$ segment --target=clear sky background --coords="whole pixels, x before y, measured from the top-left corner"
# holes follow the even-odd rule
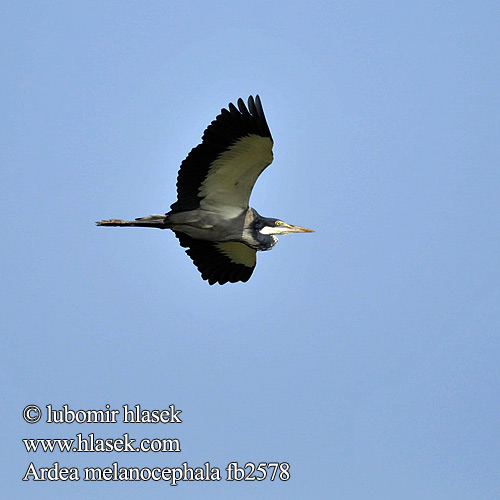
[[[29,499],[159,498],[318,499],[364,500],[381,499],[487,500],[500,497],[500,165],[500,4],[495,1],[338,1],[178,1],[3,2],[0,8],[1,96],[2,299],[2,488],[5,498]],[[259,253],[257,267],[249,283],[209,287],[169,231],[94,227],[94,221],[106,218],[130,218],[166,212],[174,200],[177,167],[224,105],[256,93],[260,94],[275,143],[275,163],[260,177],[250,203],[263,215],[316,229],[314,234],[284,236],[271,252]],[[290,481],[182,483],[174,488],[163,482],[21,482],[31,460],[37,467],[72,466],[174,467],[185,461],[195,468],[207,461],[222,470],[231,462],[290,462]],[[173,404],[182,411],[183,424],[27,424],[21,414],[27,404],[88,409],[120,408],[125,404],[160,410]],[[105,438],[179,438],[181,453],[26,453],[21,438],[72,438],[79,432]]]

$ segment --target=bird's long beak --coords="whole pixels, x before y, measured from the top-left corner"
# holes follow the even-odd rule
[[[314,232],[314,230],[299,226],[295,225],[287,224],[283,226],[283,230],[282,234],[301,233],[309,233]]]

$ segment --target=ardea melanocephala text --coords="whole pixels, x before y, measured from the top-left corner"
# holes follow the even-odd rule
[[[228,282],[248,281],[256,265],[256,251],[271,250],[279,239],[275,235],[313,231],[306,228],[289,224],[278,219],[261,217],[255,209],[249,207],[250,194],[257,179],[262,172],[273,160],[273,142],[259,96],[249,96],[247,108],[241,98],[237,103],[238,107],[230,103],[205,130],[200,144],[192,150],[180,166],[177,182],[177,201],[171,205],[171,211],[163,215],[152,215],[131,221],[113,219],[96,222],[100,226],[120,226],[149,227],[172,230],[202,275],[211,285],[215,283],[224,284]]]

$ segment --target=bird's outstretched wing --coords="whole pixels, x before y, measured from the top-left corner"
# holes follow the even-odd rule
[[[182,247],[189,248],[185,251],[190,257],[200,272],[203,279],[208,281],[211,286],[217,282],[222,285],[228,282],[234,283],[240,281],[244,282],[248,281],[252,274],[256,264],[256,250],[253,249],[242,243],[236,242],[213,242],[194,239],[183,233],[175,232],[176,235]]]
[[[224,109],[206,129],[202,138],[202,143],[193,149],[182,163],[178,174],[177,185],[178,200],[171,206],[172,211],[185,211],[200,208],[223,213],[227,216],[235,216],[247,209],[251,191],[259,175],[273,160],[272,148],[273,143],[270,131],[266,121],[259,96],[249,96],[247,109],[242,99],[238,100],[237,107],[230,103],[228,109]]]

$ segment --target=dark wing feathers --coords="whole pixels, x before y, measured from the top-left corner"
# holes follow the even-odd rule
[[[256,251],[248,247],[242,243],[235,242],[219,243],[194,239],[181,232],[174,232],[182,247],[189,248],[186,251],[201,274],[203,279],[208,281],[211,286],[217,282],[222,285],[228,282],[234,283],[240,281],[244,282],[248,281],[252,274],[256,263]],[[243,260],[245,263],[239,262]]]
[[[170,206],[172,211],[185,211],[199,208],[201,199],[199,192],[200,187],[206,178],[212,163],[233,144],[243,137],[253,134],[268,138],[272,141],[271,133],[267,124],[259,96],[254,97],[250,96],[248,100],[248,109],[241,98],[237,102],[238,107],[230,103],[227,109],[222,109],[220,114],[216,118],[205,130],[202,139],[202,143],[195,147],[181,164],[177,180],[177,188],[178,200]]]

